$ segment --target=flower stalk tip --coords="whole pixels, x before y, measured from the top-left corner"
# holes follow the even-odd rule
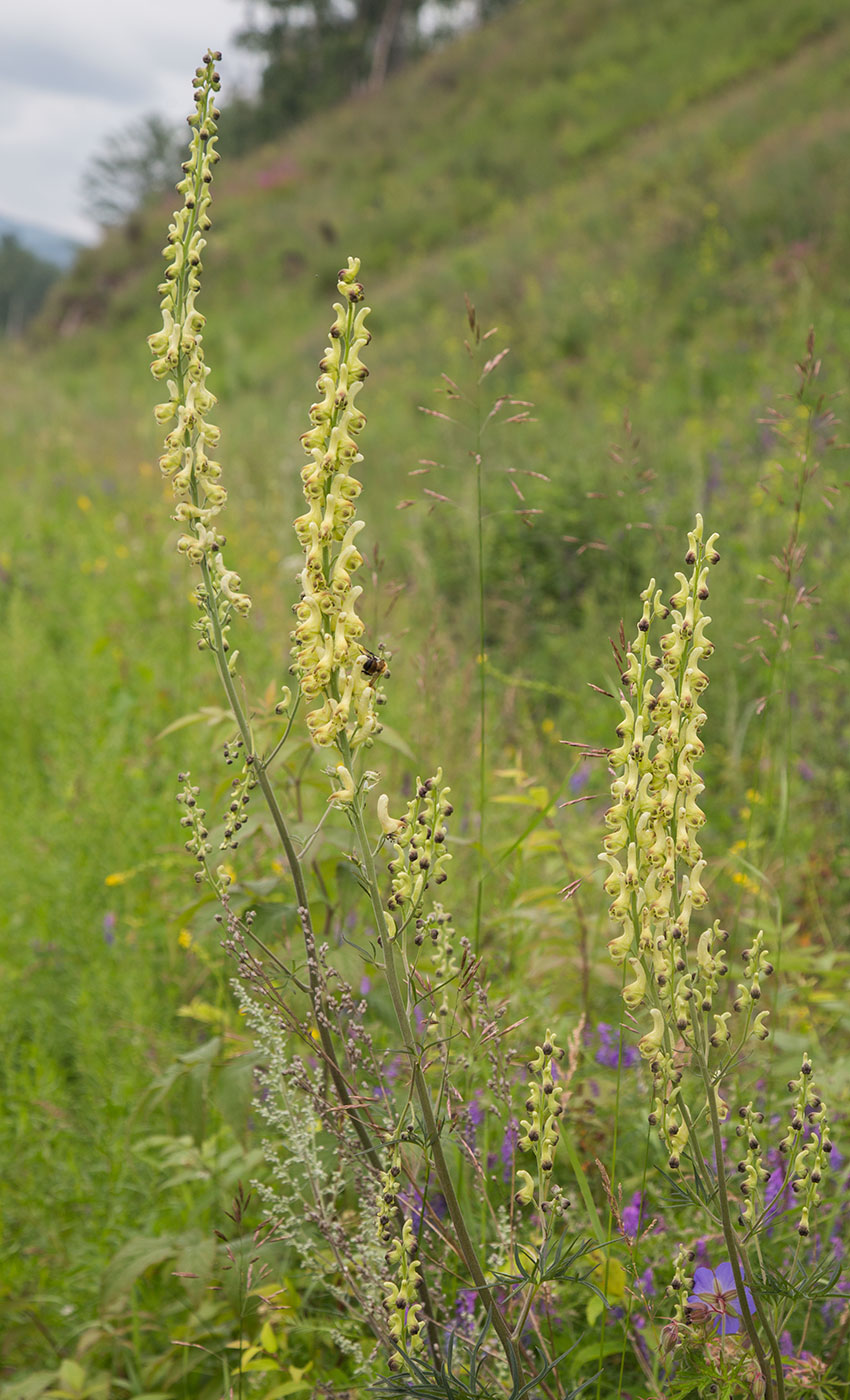
[[[203,574],[194,594],[201,616],[196,626],[201,635],[198,646],[228,649],[227,634],[232,614],[248,615],[252,600],[243,590],[239,574],[225,566],[222,550],[225,541],[215,522],[227,501],[220,464],[212,455],[220,440],[220,430],[208,417],[217,400],[206,384],[210,369],[205,362],[202,331],[206,321],[196,304],[201,287],[202,257],[211,223],[209,211],[214,167],[220,157],[216,148],[218,112],[214,102],[221,83],[215,65],[221,54],[209,50],[195,75],[195,111],[188,119],[191,131],[189,152],[177,190],[183,197],[183,206],[174,213],[163,254],[166,265],[164,281],[160,284],[162,328],[147,339],[154,358],[151,367],[154,378],[167,380],[168,399],[157,405],[153,413],[160,426],[171,425],[158,463],[164,476],[170,479],[175,500],[174,518],[183,530],[176,546],[189,563],[200,567]],[[228,658],[231,671],[235,657]]]
[[[310,409],[311,428],[300,439],[310,459],[300,473],[307,510],[296,519],[294,528],[306,561],[299,576],[302,597],[295,607],[296,625],[292,633],[293,668],[305,698],[319,702],[306,716],[313,742],[324,747],[345,742],[351,751],[370,742],[381,727],[376,712],[384,697],[377,682],[387,665],[360,644],[364,626],[356,610],[362,589],[351,580],[364,561],[355,541],[365,525],[354,517],[362,485],[352,470],[363,460],[356,441],[367,421],[355,401],[368,372],[359,355],[372,337],[364,324],[370,309],[363,304],[363,288],[358,279],[359,261],[350,257],[336,284],[344,301],[334,304],[336,314],[316,385],[322,397]]]

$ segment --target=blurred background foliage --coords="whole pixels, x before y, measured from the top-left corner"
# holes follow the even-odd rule
[[[314,28],[294,27],[280,2],[273,29],[253,37],[270,57],[254,138],[240,136],[216,180],[203,303],[229,503],[229,554],[256,602],[239,642],[253,693],[270,710],[288,673],[301,445],[338,268],[357,253],[373,312],[363,453],[368,641],[394,652],[387,723],[403,742],[374,752],[390,792],[441,762],[452,783],[460,836],[451,890],[457,927],[470,917],[474,884],[477,716],[469,702],[477,674],[472,453],[483,452],[491,802],[483,939],[495,983],[531,1021],[618,1018],[617,987],[601,953],[608,926],[596,864],[606,774],[560,740],[610,744],[618,707],[589,686],[617,690],[608,638],[633,631],[638,593],[652,573],[669,580],[696,508],[721,535],[705,768],[713,906],[740,939],[761,925],[782,945],[777,1057],[829,1039],[823,1087],[838,1094],[848,1027],[847,456],[828,411],[841,417],[850,348],[850,185],[846,178],[850,15],[836,0],[525,0],[425,54],[414,5],[400,5],[397,46],[410,63],[369,88],[376,34],[388,7],[357,7],[357,31],[317,4]],[[238,1025],[210,907],[196,901],[177,825],[176,771],[191,766],[213,810],[227,791],[215,679],[193,650],[188,576],[159,474],[145,335],[156,327],[160,250],[174,197],[152,194],[53,286],[26,342],[4,348],[1,384],[5,519],[0,547],[5,815],[0,871],[3,905],[0,1356],[9,1393],[219,1395],[236,1336],[264,1337],[292,1394],[310,1394],[317,1375],[345,1384],[326,1333],[297,1329],[298,1273],[269,1248],[267,1285],[242,1288],[260,1216],[231,1201],[255,1169],[251,1046]],[[244,892],[282,939],[292,910],[260,823],[238,860]],[[507,356],[480,388],[465,348],[467,294]],[[348,909],[338,831],[315,848],[332,936]],[[332,64],[291,110],[285,74],[326,22]],[[478,432],[496,393],[530,404],[530,422]],[[604,1148],[608,1124],[589,1100],[582,1144],[588,1162]],[[305,822],[322,809],[324,779],[293,775]],[[819,375],[795,399],[812,324]],[[556,892],[574,878],[584,884],[566,906]],[[466,399],[446,397],[448,375]]]

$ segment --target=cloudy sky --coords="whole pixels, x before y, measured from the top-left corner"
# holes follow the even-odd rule
[[[0,213],[90,241],[97,229],[84,210],[80,186],[83,171],[106,137],[141,116],[157,113],[178,123],[191,108],[191,77],[207,45],[222,50],[223,93],[235,85],[250,86],[255,70],[251,56],[235,48],[234,37],[248,17],[262,15],[263,5],[252,0],[21,0],[16,4],[0,2],[0,91],[4,118],[0,127]]]

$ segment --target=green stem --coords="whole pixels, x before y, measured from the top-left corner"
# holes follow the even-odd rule
[[[485,586],[483,520],[483,479],[481,445],[480,406],[480,388],[476,389],[476,417],[477,449],[475,455],[476,473],[477,556],[478,619],[479,641],[478,654],[479,676],[479,727],[480,731],[479,784],[478,876],[474,928],[474,948],[477,957],[479,952],[483,903],[485,846],[485,821],[487,764],[485,633]]]
[[[324,1055],[340,1102],[346,1111],[364,1150],[375,1170],[380,1171],[381,1161],[367,1125],[355,1110],[348,1087],[338,1062],[331,1035],[318,974],[315,939],[303,870],[275,793],[263,764],[256,761],[250,725],[229,670],[220,620],[214,600],[213,581],[206,557],[201,564],[207,603],[207,614],[213,631],[215,656],[221,681],[245,747],[247,761],[252,760],[257,780],[285,852],[294,886],[306,949],[310,997]]]
[[[745,1254],[735,1233],[730,1215],[723,1155],[722,1138],[714,1091],[705,1057],[695,1044],[695,1052],[706,1095],[712,1131],[722,1228],[727,1247],[742,1319],[765,1380],[765,1400],[785,1400],[784,1377],[779,1347],[772,1329],[758,1300],[757,1290],[753,1289],[756,1311],[767,1335],[775,1369],[776,1389],[771,1378],[771,1369],[753,1320],[741,1270],[742,1262],[750,1280],[754,1282]],[[698,1030],[694,1014],[693,1023],[695,1042],[698,1043]]]
[[[380,895],[374,858],[363,819],[362,798],[359,793],[349,808],[356,835],[378,935],[385,955],[385,968],[390,996],[399,1032],[412,1069],[413,1083],[422,1116],[426,1137],[448,1212],[456,1233],[458,1247],[484,1306],[490,1314],[512,1372],[519,1375],[519,1361],[511,1332],[490,1289],[468,1229],[444,1152],[430,1096],[402,995],[394,945],[387,935],[385,915]],[[344,761],[350,765],[350,753],[346,742],[341,749]]]

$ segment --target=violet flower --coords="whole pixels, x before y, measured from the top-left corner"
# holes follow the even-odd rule
[[[686,1305],[686,1316],[689,1322],[697,1324],[706,1323],[714,1334],[723,1337],[737,1334],[741,1329],[741,1319],[740,1305],[731,1264],[725,1260],[714,1269],[703,1267],[697,1268],[694,1275],[693,1290]],[[751,1313],[756,1309],[751,1291],[745,1286],[746,1300]]]
[[[621,1052],[621,1035],[619,1031],[612,1033],[612,1028],[608,1023],[600,1022],[596,1028],[599,1037],[600,1047],[595,1056],[596,1062],[610,1068],[616,1068],[622,1063],[623,1068],[631,1068],[639,1063],[640,1057],[637,1048],[631,1045],[622,1047]]]

